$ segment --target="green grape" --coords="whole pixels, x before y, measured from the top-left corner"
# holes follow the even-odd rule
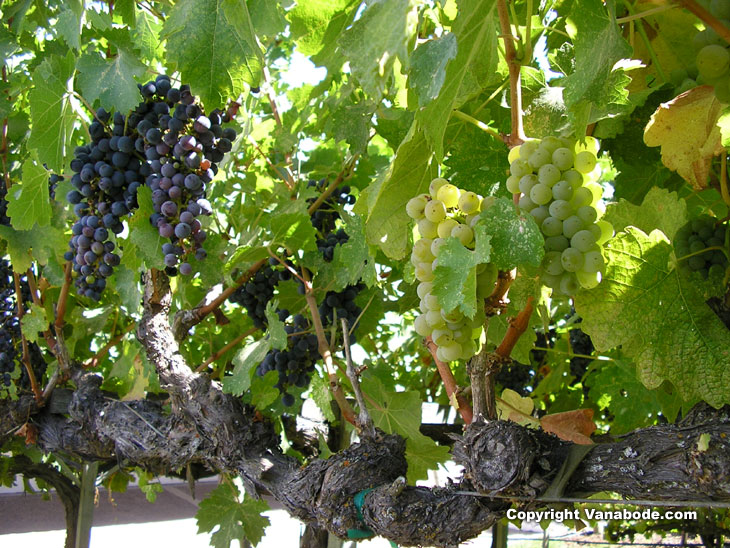
[[[712,28],[708,28],[697,33],[693,38],[693,48],[698,51],[708,45],[718,45],[723,46],[724,40]]]
[[[434,199],[427,203],[424,210],[424,215],[426,219],[434,223],[439,223],[446,218],[446,207],[444,203],[440,200]]]
[[[576,215],[572,215],[563,221],[563,235],[569,239],[573,237],[576,233],[584,228],[584,223],[582,219]]]
[[[584,254],[574,247],[571,247],[564,250],[561,255],[561,263],[564,269],[569,272],[576,272],[582,269],[584,264]]]
[[[446,239],[438,237],[432,240],[431,249],[431,253],[435,256],[437,257],[439,253],[439,248],[446,243]]]
[[[567,272],[562,275],[560,283],[560,291],[566,295],[571,296],[578,292],[580,286],[576,277],[574,273]]]
[[[510,173],[515,176],[520,177],[520,178],[532,172],[531,168],[526,161],[521,159],[517,159],[510,163]]]
[[[599,142],[595,137],[591,136],[586,136],[581,140],[577,141],[574,147],[575,152],[577,154],[583,151],[590,151],[595,157],[598,153],[599,149]]]
[[[570,216],[573,212],[573,208],[572,208],[570,203],[564,200],[555,200],[550,204],[549,209],[551,216],[561,220],[563,220]]]
[[[433,281],[434,277],[432,266],[432,262],[424,262],[418,263],[415,267],[415,275],[418,280],[422,282],[428,282]]]
[[[562,171],[569,170],[573,166],[574,156],[573,151],[565,147],[561,147],[552,152],[552,163]]]
[[[422,262],[431,261],[436,257],[431,251],[432,240],[423,238],[414,243],[413,250],[413,255],[417,258],[421,260]]]
[[[532,174],[529,174],[522,177],[519,182],[519,191],[525,195],[529,195],[532,188],[538,183],[538,179],[536,175]]]
[[[444,178],[439,177],[432,180],[429,186],[429,192],[434,200],[437,196],[438,191],[443,185],[448,184],[448,181]]]
[[[457,221],[451,218],[447,218],[438,224],[438,236],[441,238],[448,238],[451,234],[452,229],[460,224]]]
[[[546,150],[542,148],[538,148],[536,151],[531,154],[527,162],[530,167],[534,170],[538,170],[542,166],[550,162],[551,160],[551,153]]]
[[[557,236],[552,236],[545,238],[545,247],[546,251],[557,251],[561,252],[566,249],[570,246],[569,240],[563,235],[559,235]]]
[[[583,206],[592,204],[593,198],[593,194],[587,187],[581,187],[576,189],[573,197],[570,201],[570,205],[576,210]]]
[[[432,262],[432,269],[435,273],[435,271],[438,266],[439,262],[438,263],[438,258],[435,258]]]
[[[462,349],[461,345],[457,342],[452,342],[451,344],[444,346],[440,346],[439,348],[442,352],[443,360],[441,361],[448,362],[454,361],[459,359],[462,353]]]
[[[724,104],[730,104],[730,76],[723,76],[719,81],[715,83],[714,88],[715,95],[718,101]]]
[[[426,320],[429,326],[433,328],[437,328],[445,326],[445,321],[442,316],[440,311],[436,310],[430,310],[425,313]]]
[[[548,251],[545,255],[542,263],[542,267],[545,272],[551,275],[555,275],[556,276],[562,274],[564,270],[561,259],[561,253],[557,251]]]
[[[464,224],[459,224],[452,229],[450,236],[457,238],[462,244],[462,245],[467,246],[473,243],[474,239],[474,234],[472,229],[468,225]]]
[[[475,343],[471,339],[462,344],[462,352],[460,358],[465,361],[469,360],[469,359],[475,355],[477,351]]]
[[[437,193],[437,199],[442,201],[447,208],[455,208],[458,204],[460,193],[459,189],[454,185],[448,183],[441,186]]]
[[[570,183],[575,191],[583,185],[584,178],[582,174],[574,169],[570,169],[562,174],[563,179]]]
[[[600,238],[601,238],[602,234],[602,230],[600,226],[596,223],[592,223],[592,224],[586,226],[585,229],[589,231],[593,236],[597,243]]]
[[[553,136],[549,136],[542,140],[540,144],[540,148],[546,150],[551,156],[555,150],[564,146],[564,141],[557,137]]]
[[[510,149],[508,155],[508,161],[510,164],[514,161],[520,158],[521,154],[521,146],[517,146]]]
[[[465,224],[471,227],[472,229],[476,225],[481,217],[481,213],[480,214],[479,212],[468,215],[465,220]]]
[[[592,289],[600,283],[601,279],[600,272],[595,272],[579,271],[575,273],[575,275],[579,285],[586,289]]]
[[[524,160],[527,161],[532,154],[539,148],[540,142],[539,140],[531,140],[527,141],[517,148],[519,152],[519,157]]]
[[[463,320],[464,317],[462,312],[457,308],[447,313],[443,308],[440,312],[442,317],[445,321],[445,322],[449,322],[454,323]]]
[[[439,346],[445,346],[454,343],[454,338],[450,330],[441,328],[433,330],[432,334],[432,338],[435,343]]]
[[[602,245],[606,243],[609,239],[613,237],[613,227],[608,221],[600,220],[595,223],[600,229],[601,233],[600,237],[596,239],[596,243]]]
[[[437,224],[432,222],[425,218],[418,221],[417,225],[419,234],[424,238],[432,239],[438,237],[437,228]]]
[[[592,197],[591,204],[595,205],[601,200],[603,193],[603,189],[600,184],[593,182],[588,182],[585,186],[591,193]]]
[[[558,289],[560,285],[562,274],[558,275],[554,275],[543,272],[540,276],[540,280],[542,284],[550,288],[554,289]]]
[[[530,199],[535,203],[543,206],[552,200],[552,193],[551,188],[547,185],[542,183],[538,183],[531,188],[529,192]]]
[[[421,220],[424,216],[424,210],[426,205],[428,201],[428,195],[422,194],[409,200],[406,205],[406,211],[410,218],[416,220]]]
[[[589,251],[584,254],[584,262],[583,269],[585,272],[592,273],[603,271],[605,264],[602,254],[598,251]]]
[[[452,339],[462,345],[470,339],[471,335],[471,329],[463,328],[451,330]]]
[[[433,282],[421,282],[417,287],[417,293],[420,299],[424,299],[426,295],[432,291],[433,287]]]
[[[596,239],[593,233],[589,230],[581,230],[576,233],[571,239],[571,246],[582,252],[588,251],[592,246],[596,244]]]
[[[575,160],[574,164],[577,171],[583,174],[587,174],[593,171],[597,163],[597,159],[594,153],[588,150],[584,150],[576,154]]]
[[[509,192],[513,194],[517,194],[520,192],[519,185],[520,178],[514,175],[510,175],[506,181],[506,187]]]
[[[530,213],[533,217],[538,225],[539,226],[546,218],[550,216],[549,213],[548,207],[544,205],[531,209]]]
[[[715,79],[720,77],[727,72],[730,65],[730,53],[726,48],[721,45],[713,45],[704,46],[698,53],[695,62],[700,75],[705,78],[711,79]]]
[[[596,209],[589,205],[585,206],[578,208],[576,213],[579,218],[586,224],[590,224],[594,223],[597,219],[597,213]]]
[[[433,329],[428,323],[425,315],[420,315],[415,319],[414,326],[415,330],[419,335],[423,337],[427,337],[431,334]]]
[[[429,310],[427,304],[425,300],[421,300],[419,303],[419,309],[422,314],[424,314],[428,312]]]
[[[493,292],[497,276],[497,270],[495,266],[494,268],[477,275],[477,286],[476,291],[477,297],[481,299],[486,298]]]
[[[537,205],[526,195],[520,197],[518,204],[519,208],[524,211],[531,212]]]
[[[466,215],[468,215],[478,211],[481,204],[481,200],[477,194],[468,190],[467,192],[462,193],[458,200],[458,206],[461,211]]]
[[[425,296],[424,300],[427,308],[429,310],[440,310],[441,306],[438,299],[436,295],[430,293]]]
[[[543,221],[541,225],[541,229],[542,233],[546,236],[557,236],[562,234],[563,230],[563,224],[562,220],[552,216],[547,218]]]
[[[698,255],[699,256],[693,256],[688,259],[687,262],[690,268],[694,271],[699,271],[705,267],[705,262],[704,258]]]
[[[569,201],[573,198],[574,190],[572,184],[567,181],[563,180],[556,183],[552,188],[552,195],[555,200],[562,200]]]
[[[539,182],[547,185],[551,187],[558,182],[561,178],[561,172],[559,168],[554,165],[550,163],[546,163],[539,168],[538,174],[538,178]]]
[[[690,253],[697,253],[705,249],[706,247],[705,243],[700,240],[696,240],[690,244]]]

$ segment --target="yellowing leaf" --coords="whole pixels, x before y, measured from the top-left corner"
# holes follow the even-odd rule
[[[502,394],[501,398],[497,398],[497,408],[499,419],[510,420],[524,426],[536,424],[536,420],[531,416],[534,409],[534,403],[531,398],[521,396],[516,392],[510,389],[505,389]]]
[[[701,86],[684,93],[667,103],[663,103],[652,116],[644,132],[644,142],[649,146],[661,146],[662,162],[670,169],[676,172],[696,189],[705,189],[712,157],[721,153],[722,147],[720,129],[717,125],[721,110],[721,105],[715,98],[712,86]]]

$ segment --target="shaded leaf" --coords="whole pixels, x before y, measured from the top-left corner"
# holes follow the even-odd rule
[[[51,218],[51,208],[48,187],[49,172],[39,163],[36,155],[32,154],[23,165],[22,182],[12,186],[7,195],[7,213],[11,220],[12,226],[19,230],[30,230],[34,225],[43,226],[49,225]]]

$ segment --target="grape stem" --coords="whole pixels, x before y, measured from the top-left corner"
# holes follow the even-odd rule
[[[505,137],[498,132],[491,128],[486,124],[475,118],[463,112],[458,110],[454,110],[451,114],[455,117],[472,124],[483,131],[494,137],[503,141],[505,140]]]
[[[329,345],[327,341],[310,278],[306,269],[302,269],[302,277],[304,278],[305,294],[305,298],[311,314],[318,342],[318,346],[319,352],[322,357],[328,377],[330,390],[341,411],[343,418],[356,427],[359,427],[358,421],[352,408],[347,400],[341,385],[337,376],[334,363]]]
[[[116,336],[111,339],[91,358],[83,365],[83,369],[89,369],[97,367],[102,358],[114,347],[120,343],[125,338],[127,334],[134,330],[136,323],[132,322],[126,327]]]
[[[636,27],[650,57],[659,77],[660,77],[663,82],[668,82],[669,78],[662,68],[655,51],[647,35],[643,22],[639,21]],[[635,15],[635,9],[629,0],[624,0],[625,5],[630,14]]]
[[[683,256],[677,259],[677,262],[683,261],[688,259],[694,256],[700,255],[706,252],[713,251],[721,251],[730,261],[730,256],[726,248],[722,246],[711,246],[703,249]]]
[[[640,19],[653,15],[676,8],[676,6],[670,5],[663,5],[645,11],[620,18],[615,19],[617,24],[623,24],[632,21]]]
[[[715,17],[695,0],[677,0],[683,7],[698,17],[707,26],[712,28],[721,37],[727,42],[730,43],[730,29],[724,25]]]
[[[462,418],[467,425],[473,421],[473,415],[472,410],[464,396],[460,394],[452,372],[448,363],[445,363],[438,359],[436,355],[437,346],[429,335],[423,342],[431,354],[445,388],[450,403],[457,408]]]
[[[236,346],[247,337],[258,331],[258,328],[252,327],[233,339],[203,362],[201,365],[196,368],[195,372],[199,373],[203,371],[212,363],[217,360],[223,355]]]
[[[516,39],[513,35],[509,17],[509,12],[507,4],[507,0],[498,0],[497,4],[502,36],[505,48],[505,60],[508,64],[510,77],[511,121],[511,132],[507,142],[510,147],[517,146],[526,140],[523,127],[523,119],[521,89],[521,64],[518,59],[514,44]]]
[[[359,154],[355,154],[339,173],[335,179],[320,195],[308,209],[308,214],[311,216],[334,191],[336,187],[353,176],[353,169],[359,157]]]
[[[359,380],[360,371],[356,370],[352,361],[349,337],[349,327],[346,318],[342,318],[341,321],[343,336],[343,341],[347,365],[346,374],[351,383],[352,387],[359,410],[358,423],[364,437],[375,438],[375,429],[364,399]]]
[[[54,324],[57,332],[63,328],[64,324],[64,319],[68,296],[72,280],[71,274],[72,266],[71,262],[68,261],[65,266],[64,275],[64,282],[60,294],[56,311],[56,318]]]

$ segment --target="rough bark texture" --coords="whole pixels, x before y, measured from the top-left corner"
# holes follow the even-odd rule
[[[554,479],[571,446],[548,434],[499,421],[471,425],[454,442],[453,456],[466,470],[461,482],[442,489],[406,486],[405,440],[381,433],[374,438],[353,445],[326,460],[316,459],[304,466],[281,453],[273,427],[205,376],[193,373],[180,354],[168,320],[170,297],[165,275],[149,273],[145,293],[145,311],[137,333],[171,398],[171,412],[167,413],[158,401],[119,402],[99,389],[101,379],[92,373],[77,370],[73,378],[76,388],[68,404],[68,415],[38,410],[27,401],[0,401],[1,441],[29,419],[39,430],[38,445],[46,452],[64,452],[84,458],[139,465],[157,472],[180,470],[190,464],[241,476],[250,494],[272,494],[293,516],[345,538],[351,530],[368,530],[402,545],[453,546],[491,526],[503,516],[507,507],[502,499],[489,499],[489,495],[540,497]],[[596,445],[572,475],[565,494],[572,495],[611,490],[627,497],[674,500],[681,499],[730,500],[729,414],[700,406],[681,423],[642,429],[615,442]],[[709,446],[702,452],[697,443],[703,433],[709,434]],[[358,493],[364,499],[360,515],[354,503]],[[463,491],[477,491],[488,496],[471,496]]]

